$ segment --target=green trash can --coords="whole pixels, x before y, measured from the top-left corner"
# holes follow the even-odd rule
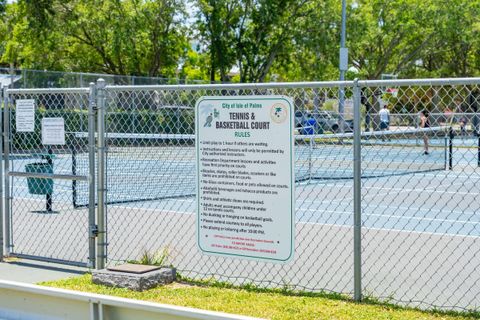
[[[53,180],[46,178],[38,178],[28,177],[27,180],[28,189],[30,194],[35,194],[42,195],[53,194]],[[53,165],[45,162],[41,162],[39,163],[33,163],[25,165],[25,171],[28,173],[42,173],[53,174]]]

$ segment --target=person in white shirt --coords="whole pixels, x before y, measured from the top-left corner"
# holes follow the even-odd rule
[[[379,111],[380,123],[380,128],[382,131],[390,129],[389,128],[389,121],[390,113],[388,109],[387,110],[387,105],[384,105],[383,109]]]

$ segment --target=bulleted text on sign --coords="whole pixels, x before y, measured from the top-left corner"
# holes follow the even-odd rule
[[[196,109],[197,207],[197,243],[202,252],[278,262],[285,262],[292,259],[294,247],[294,205],[293,104],[290,98],[281,96],[240,96],[238,97],[203,97],[197,102]]]

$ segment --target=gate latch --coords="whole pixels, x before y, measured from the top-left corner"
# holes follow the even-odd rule
[[[97,237],[98,235],[98,226],[96,225],[91,225],[89,228],[89,233],[90,237]]]

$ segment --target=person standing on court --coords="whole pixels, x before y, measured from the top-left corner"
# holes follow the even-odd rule
[[[387,130],[389,129],[390,117],[390,113],[387,107],[387,105],[384,105],[382,110],[379,111],[380,123],[380,128],[382,131]]]
[[[430,123],[428,111],[424,110],[423,109],[420,113],[420,127],[423,128],[430,128]],[[429,141],[427,132],[424,132],[423,138],[424,144],[424,155],[428,155],[429,153],[429,145],[428,147]]]
[[[385,105],[382,107],[384,108],[379,111],[380,123],[380,130],[383,131],[388,130],[389,128],[389,110],[387,109],[387,105]],[[385,137],[382,136],[382,141],[385,141]]]

